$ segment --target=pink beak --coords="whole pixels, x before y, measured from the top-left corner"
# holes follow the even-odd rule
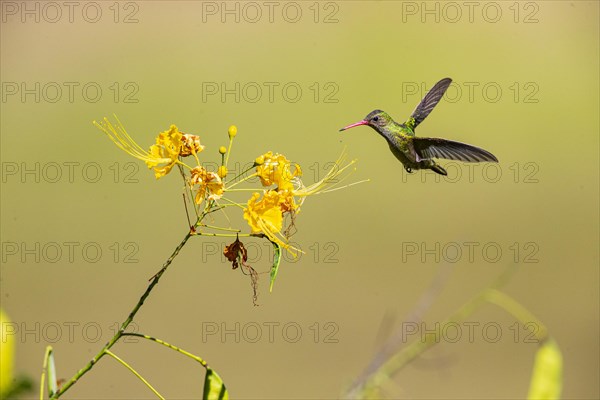
[[[360,120],[362,121],[357,122],[340,129],[340,132],[354,127],[364,125],[368,125],[368,121],[364,120]]]

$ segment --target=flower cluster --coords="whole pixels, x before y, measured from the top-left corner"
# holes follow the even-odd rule
[[[344,179],[339,177],[356,162],[354,160],[347,162],[343,153],[323,179],[309,186],[305,186],[302,180],[302,170],[300,165],[291,162],[285,155],[268,151],[256,158],[251,168],[228,180],[227,166],[234,139],[237,135],[237,127],[231,126],[228,131],[229,145],[218,148],[221,158],[221,164],[217,171],[209,171],[201,162],[199,156],[205,149],[197,135],[182,133],[174,124],[167,130],[158,134],[154,144],[146,151],[132,139],[118,119],[114,124],[105,118],[99,123],[94,121],[95,125],[102,131],[120,148],[132,156],[145,162],[149,169],[153,169],[156,178],[160,179],[170,173],[176,165],[184,178],[187,196],[194,209],[197,219],[195,224],[190,223],[193,233],[199,235],[224,236],[264,236],[275,245],[288,251],[295,256],[299,250],[292,247],[289,243],[289,234],[299,211],[306,197],[341,188],[340,184]],[[203,220],[206,215],[229,206],[235,206],[243,210],[243,217],[250,229],[250,233],[245,234],[239,229],[229,227],[217,227],[204,224]],[[245,182],[259,182],[261,186],[254,188],[241,188],[237,186]],[[232,195],[247,193],[252,193],[248,200],[240,202]],[[210,233],[205,230],[220,230],[228,233]]]

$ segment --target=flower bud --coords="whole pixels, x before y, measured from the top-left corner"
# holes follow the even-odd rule
[[[264,164],[265,158],[263,155],[260,156],[255,159],[255,165],[260,165]]]
[[[217,173],[220,178],[222,179],[227,175],[228,171],[227,167],[224,166],[220,166],[218,169]]]
[[[228,134],[230,139],[231,139],[237,135],[237,127],[235,125],[231,125],[228,130]]]
[[[219,149],[219,153],[223,155],[226,154],[227,150],[228,149],[224,146],[220,146]]]

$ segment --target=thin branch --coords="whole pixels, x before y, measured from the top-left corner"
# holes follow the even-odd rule
[[[518,320],[533,333],[540,342],[546,340],[548,336],[547,327],[542,322],[523,306],[511,297],[506,294],[495,289],[489,289],[486,294],[486,301],[500,307],[509,313]],[[528,323],[533,323],[538,329],[532,328]]]
[[[193,359],[201,364],[203,367],[208,368],[207,362],[200,357],[195,355],[180,348],[176,346],[170,344],[160,339],[146,335],[138,333],[131,332],[123,333],[123,336],[131,336],[140,337],[157,343],[167,347],[180,353],[188,357]]]
[[[189,231],[171,255],[166,261],[160,271],[151,278],[151,282],[142,296],[121,326],[120,330],[112,338],[96,355],[63,386],[55,393],[50,397],[53,399],[57,399],[62,395],[95,365],[120,338],[131,323],[142,305],[169,266],[181,250],[193,233]]]
[[[236,180],[238,178],[246,173],[256,167],[257,166],[253,164],[252,166],[241,172],[233,178],[229,180],[228,181],[228,182],[232,182]]]
[[[217,230],[219,230],[231,232],[237,233],[235,232],[241,232],[241,230],[240,229],[228,228],[215,226],[204,224],[200,224],[196,226]]]
[[[188,227],[192,227],[193,226],[191,221],[189,217],[189,215],[185,193],[182,193],[182,194],[184,205],[185,210],[188,224]]]
[[[128,369],[139,379],[159,398],[162,400],[166,400],[165,399],[148,381],[139,374],[136,370],[123,360],[109,350],[106,350],[105,353],[110,356],[112,357]]]

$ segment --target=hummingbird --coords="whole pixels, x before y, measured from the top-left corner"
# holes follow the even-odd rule
[[[497,158],[491,153],[483,149],[464,143],[438,138],[415,137],[415,128],[428,116],[441,99],[452,81],[450,78],[444,78],[434,85],[417,106],[406,122],[400,123],[395,122],[389,114],[379,109],[372,111],[362,120],[342,128],[340,132],[357,126],[368,125],[385,138],[392,153],[403,165],[406,171],[410,173],[414,170],[423,169],[430,169],[441,175],[447,175],[447,171],[432,159],[439,158],[469,162],[498,162]]]

